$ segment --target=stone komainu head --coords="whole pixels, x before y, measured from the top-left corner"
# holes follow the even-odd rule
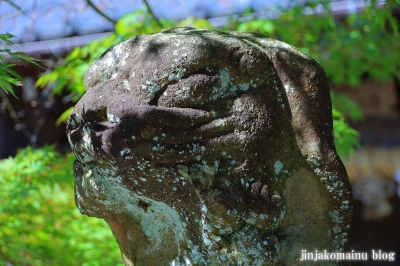
[[[156,34],[137,36],[110,48],[91,65],[85,76],[85,85],[87,92],[77,104],[68,121],[67,133],[77,160],[74,165],[76,202],[82,213],[105,219],[113,231],[127,265],[272,265],[295,264],[304,249],[338,251],[344,247],[351,212],[349,184],[345,170],[335,151],[332,132],[331,105],[326,77],[320,65],[307,55],[284,43],[253,33],[227,33],[187,28],[180,28]]]

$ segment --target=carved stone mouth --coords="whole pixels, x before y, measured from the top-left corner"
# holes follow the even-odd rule
[[[85,145],[79,144],[75,151],[77,158],[86,163],[92,162],[95,155],[94,150],[97,146],[97,154],[104,153],[105,157],[109,159],[116,159],[121,158],[133,160],[145,159],[152,160],[157,157],[157,164],[163,164],[167,162],[180,163],[187,161],[196,156],[207,152],[208,147],[212,141],[218,139],[222,144],[224,139],[229,142],[233,135],[242,134],[242,139],[245,139],[247,133],[243,127],[237,125],[234,117],[229,116],[221,118],[214,119],[207,117],[197,124],[190,124],[186,127],[171,127],[169,122],[165,120],[165,127],[154,127],[152,124],[153,120],[146,121],[146,119],[137,120],[131,117],[123,118],[117,123],[113,123],[109,121],[86,124],[83,124],[78,127],[71,129],[68,134],[70,140],[73,147],[77,143],[85,142]],[[214,149],[219,147],[212,144]],[[136,157],[139,153],[141,157]]]

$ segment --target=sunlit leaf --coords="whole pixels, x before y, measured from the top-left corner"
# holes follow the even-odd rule
[[[15,157],[6,159],[0,161],[0,184],[1,188],[0,193],[0,244],[1,248],[0,257],[0,265],[85,265],[93,265],[97,262],[101,262],[101,265],[123,265],[117,244],[109,228],[103,220],[90,218],[79,214],[74,202],[73,180],[72,165],[75,157],[70,153],[64,157],[57,153],[52,146],[46,146],[41,149],[27,148],[19,151]]]
[[[63,112],[63,114],[57,119],[56,124],[58,126],[62,123],[67,121],[68,118],[73,109],[73,107],[70,107],[70,108]]]

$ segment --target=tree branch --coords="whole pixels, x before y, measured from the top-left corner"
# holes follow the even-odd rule
[[[158,19],[154,14],[147,1],[148,0],[143,0],[144,3],[148,11],[153,18],[156,22],[160,28],[163,28],[163,26]]]
[[[95,10],[96,12],[109,21],[114,24],[116,24],[116,21],[111,18],[105,14],[94,5],[91,0],[86,0],[87,4]]]
[[[16,112],[10,102],[5,92],[1,89],[0,90],[0,97],[5,105],[9,113],[15,124],[20,126],[20,129],[28,140],[29,140],[31,145],[34,144],[34,140],[31,133],[29,132],[25,126],[21,121],[16,113]]]

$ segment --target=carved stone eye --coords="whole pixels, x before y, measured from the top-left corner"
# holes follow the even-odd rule
[[[67,125],[67,130],[71,131],[77,128],[81,125],[82,120],[80,116],[78,115],[80,114],[72,114],[69,119]]]

